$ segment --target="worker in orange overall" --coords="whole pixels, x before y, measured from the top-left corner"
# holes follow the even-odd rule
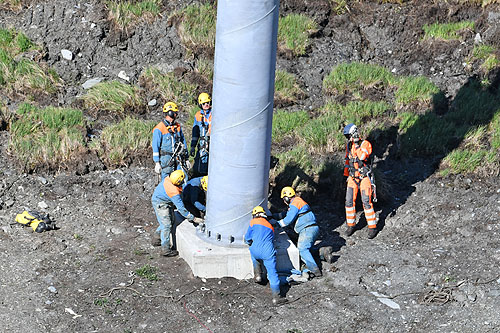
[[[360,139],[357,127],[352,123],[345,126],[343,133],[347,140],[345,160],[344,175],[347,179],[347,185],[345,206],[347,227],[346,232],[346,236],[351,236],[354,232],[356,228],[356,211],[355,207],[357,195],[359,190],[361,194],[361,198],[368,227],[368,238],[371,239],[377,235],[376,217],[372,200],[372,182],[370,178],[371,173],[370,158],[372,151],[372,147],[369,141]]]

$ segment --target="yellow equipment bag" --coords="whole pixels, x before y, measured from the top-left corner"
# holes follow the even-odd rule
[[[52,222],[47,214],[43,214],[36,211],[25,211],[22,213],[17,215],[15,221],[25,226],[30,226],[35,232],[40,233],[47,230],[54,230],[56,226],[52,224]]]

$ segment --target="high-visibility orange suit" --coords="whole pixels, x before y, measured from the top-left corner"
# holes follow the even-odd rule
[[[372,188],[370,178],[368,174],[371,170],[368,160],[372,152],[372,147],[369,141],[360,139],[358,142],[349,141],[346,146],[346,151],[344,172],[344,176],[348,176],[347,185],[345,206],[346,214],[346,220],[348,227],[354,227],[356,224],[356,215],[355,206],[358,190],[360,190],[364,210],[368,228],[372,229],[376,229],[376,217],[372,201]]]

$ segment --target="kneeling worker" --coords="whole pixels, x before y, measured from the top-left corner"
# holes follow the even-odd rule
[[[183,200],[187,209],[196,216],[203,218],[205,214],[206,210],[206,193],[208,186],[208,176],[204,176],[202,177],[192,178],[184,185],[182,194]]]
[[[262,274],[261,261],[262,261],[267,271],[267,275],[272,293],[272,300],[273,304],[281,304],[287,301],[285,297],[281,296],[280,291],[280,283],[276,267],[276,252],[273,244],[274,236],[274,228],[267,219],[267,216],[264,210],[261,206],[256,206],[252,212],[252,219],[244,238],[246,244],[248,244],[254,268],[254,278],[257,283],[262,282]]]
[[[185,207],[181,198],[182,190],[181,186],[185,178],[185,173],[181,170],[175,170],[159,184],[155,188],[151,201],[156,214],[159,225],[153,236],[152,243],[155,247],[161,245],[162,249],[162,256],[171,257],[178,255],[178,252],[170,247],[170,233],[172,225],[174,221],[174,206],[180,214],[191,222],[195,222],[195,217]]]

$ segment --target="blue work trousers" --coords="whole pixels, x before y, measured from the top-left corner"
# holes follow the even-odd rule
[[[160,234],[161,242],[161,246],[166,249],[170,249],[170,235],[172,224],[174,220],[173,211],[173,207],[171,203],[167,203],[163,201],[152,199],[152,205],[154,209],[159,225],[155,232]]]
[[[252,251],[252,247],[250,247],[250,251],[251,257],[254,267],[257,267],[257,265],[260,265],[259,260],[262,261],[267,271],[267,276],[270,286],[271,290],[273,294],[280,294],[280,283],[276,267],[276,254],[269,257],[263,258],[257,253],[253,253],[258,251]]]
[[[301,259],[305,264],[307,268],[311,271],[315,271],[319,269],[312,255],[310,250],[312,246],[313,246],[319,235],[319,227],[315,225],[315,226],[306,227],[300,231],[297,245]]]

